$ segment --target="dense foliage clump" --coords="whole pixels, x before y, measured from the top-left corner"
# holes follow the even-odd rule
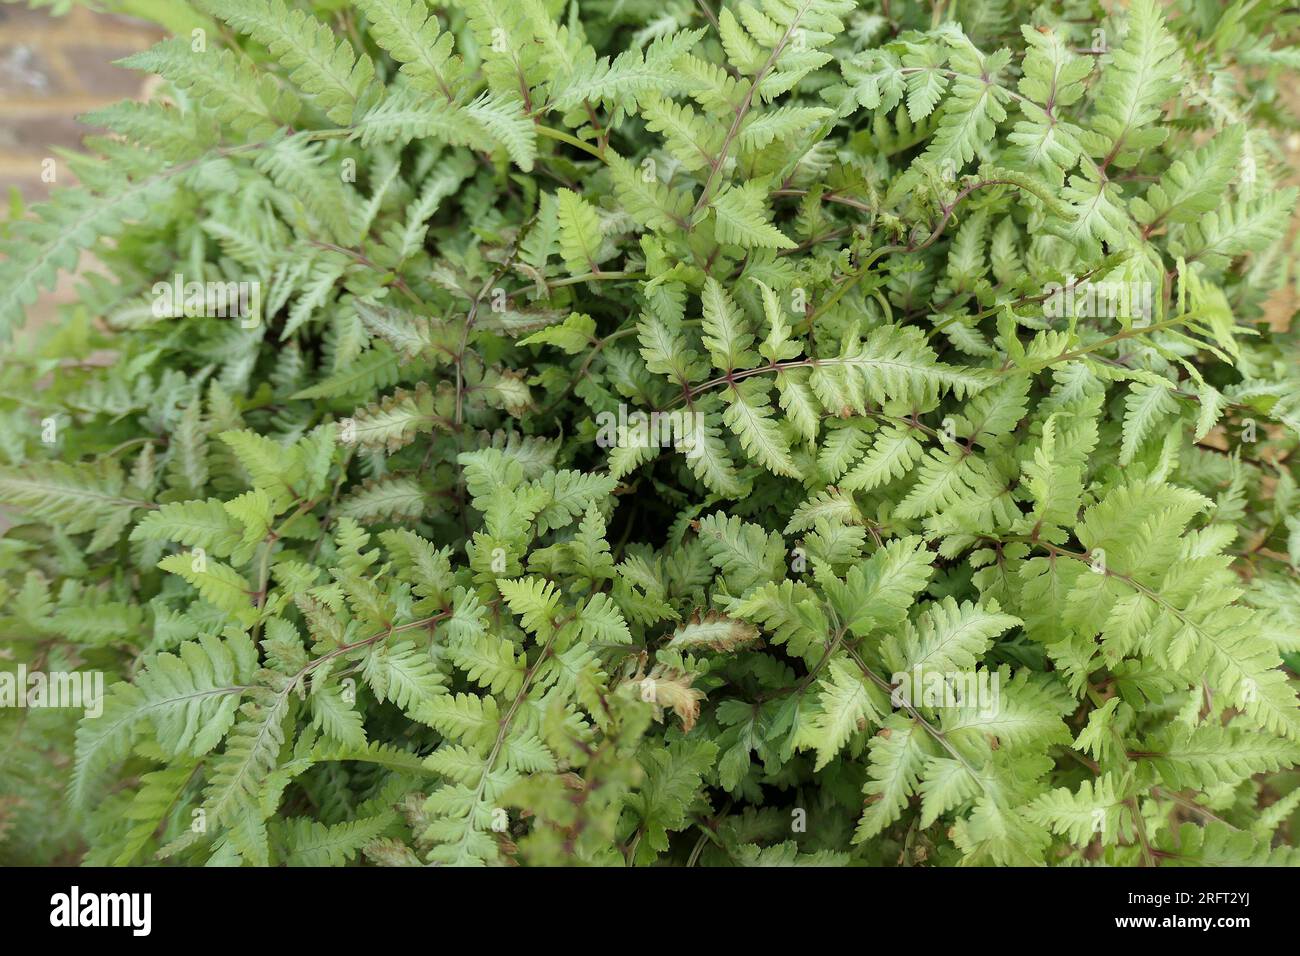
[[[1282,1],[1106,4],[1082,0],[856,3],[851,0],[353,0],[204,0],[168,24],[184,32],[125,62],[164,79],[154,98],[92,113],[91,156],[62,157],[81,184],[7,223],[0,277],[0,503],[13,525],[0,539],[0,651],[7,673],[107,675],[97,706],[0,708],[0,860],[111,864],[1110,864],[1293,863],[1300,711],[1288,656],[1300,650],[1300,335],[1265,301],[1290,278],[1286,230],[1296,199],[1281,162],[1300,17]],[[27,306],[86,250],[98,261],[55,326],[24,328]]]

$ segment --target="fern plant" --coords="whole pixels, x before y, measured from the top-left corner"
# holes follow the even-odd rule
[[[1300,337],[1271,294],[1293,282],[1286,230],[1297,197],[1281,161],[1300,19],[1280,0],[1214,4],[999,0],[954,4],[781,0],[565,2],[561,0],[197,0],[193,28],[123,62],[163,78],[155,97],[91,113],[89,151],[56,161],[81,183],[6,221],[0,283],[0,507],[0,641],[7,672],[107,675],[97,709],[4,706],[0,785],[0,860],[106,864],[1023,865],[1293,864],[1300,718],[1293,668],[1300,659]],[[57,324],[27,328],[23,317],[41,290],[93,254]]]

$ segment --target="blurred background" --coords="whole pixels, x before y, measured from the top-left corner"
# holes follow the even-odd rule
[[[42,159],[55,156],[54,147],[77,149],[84,131],[74,120],[78,114],[139,94],[145,79],[138,73],[113,65],[113,61],[151,45],[165,35],[158,25],[120,13],[97,12],[79,6],[57,16],[58,6],[30,9],[24,4],[5,2],[0,4],[0,188],[7,199],[15,187],[27,204],[45,198],[52,184],[42,181]]]
[[[47,197],[51,188],[66,184],[67,166],[57,161],[58,149],[79,149],[87,128],[77,123],[77,115],[142,93],[149,79],[136,72],[114,65],[114,61],[151,45],[167,34],[159,25],[127,14],[73,5],[67,0],[31,8],[24,2],[0,0],[0,197],[8,214]],[[53,318],[60,303],[74,301],[75,276],[63,275],[57,288],[47,293],[32,307],[30,323],[33,327]],[[49,183],[51,165],[55,181]]]

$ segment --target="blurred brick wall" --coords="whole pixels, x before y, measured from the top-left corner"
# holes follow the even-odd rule
[[[162,31],[152,24],[112,14],[96,14],[80,7],[61,17],[10,3],[0,3],[0,201],[7,197],[11,186],[17,186],[28,202],[46,197],[50,186],[41,180],[43,158],[54,156],[51,146],[77,148],[86,130],[74,121],[77,115],[139,93],[145,79],[142,74],[113,65],[113,61],[144,48],[162,38]],[[64,185],[64,170],[61,163],[56,169],[57,185]]]
[[[42,160],[55,157],[52,146],[77,149],[88,129],[75,121],[78,115],[140,93],[148,77],[114,65],[113,61],[149,46],[165,35],[153,24],[113,14],[95,13],[81,7],[59,17],[8,2],[0,2],[0,210],[7,209],[10,188],[16,186],[27,204],[45,198],[52,186],[67,186],[72,178],[63,163],[57,161],[53,185],[42,180]],[[28,310],[27,330],[54,320],[58,304],[75,300],[73,275],[63,274],[56,288],[43,294]]]

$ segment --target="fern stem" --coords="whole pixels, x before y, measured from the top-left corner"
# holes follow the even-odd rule
[[[539,416],[543,417],[552,411],[571,393],[578,383],[584,379],[588,372],[592,363],[598,355],[609,342],[635,333],[637,329],[634,325],[614,332],[602,338],[594,347],[562,393],[544,409],[539,412]]]
[[[831,192],[824,194],[820,197],[822,201],[838,204],[865,212],[872,213],[876,211],[874,207],[863,201]],[[807,195],[809,191],[804,189],[784,188],[772,191],[769,195],[780,197],[801,197]]]
[[[437,614],[396,626],[392,625],[366,638],[340,646],[305,664],[285,685],[279,693],[280,698],[286,697],[305,676],[323,664],[344,654],[373,644],[399,633],[423,627],[452,616],[452,610],[446,609]]]
[[[975,781],[980,785],[981,789],[985,789],[982,778],[961,752],[952,746],[944,733],[934,726],[909,702],[904,699],[902,707],[929,735],[947,751],[950,756],[963,766]],[[892,694],[894,686],[870,669],[862,659],[855,648],[850,645],[845,645],[845,650],[864,675],[885,693]]]
[[[696,4],[715,31],[720,31],[720,24],[717,16],[705,0],[696,0]]]
[[[1001,312],[1003,308],[1045,301],[1058,293],[1050,292],[1040,295],[1026,296],[982,310],[970,318],[972,325]],[[931,328],[926,334],[927,341],[966,317],[959,315],[953,315]],[[1105,266],[1098,266],[1079,277],[1069,286],[1062,292],[1072,292],[1075,288],[1103,270]],[[941,307],[948,308],[952,300]]]
[[[539,134],[577,148],[604,162],[605,156],[603,151],[569,134],[537,122],[535,129]]]
[[[1126,802],[1130,809],[1141,849],[1145,866],[1154,868],[1157,864],[1154,859],[1145,826],[1136,797],[1131,797]]]
[[[519,691],[515,695],[507,712],[501,717],[493,745],[484,762],[479,782],[471,802],[471,807],[476,807],[482,799],[495,762],[503,747],[510,727],[516,714],[526,698],[537,672],[541,665],[550,655],[555,639],[563,625],[553,627],[535,662],[531,664],[523,677]],[[471,809],[466,828],[466,834],[473,831],[473,810]]]
[[[341,246],[330,242],[314,239],[307,240],[312,245],[352,257],[355,261],[383,275],[386,271],[376,264],[363,253],[356,249]],[[410,288],[402,276],[395,273],[393,275],[392,285],[400,291],[414,304],[418,306],[424,304]]]
[[[766,61],[757,72],[740,104],[736,107],[732,121],[716,157],[710,164],[709,172],[700,195],[693,208],[687,229],[688,235],[695,223],[697,215],[707,204],[712,197],[712,186],[726,161],[728,154],[751,107],[761,85],[790,41],[811,4],[811,0],[804,0],[803,4],[792,18],[789,25],[770,53]]]
[[[547,289],[566,287],[592,282],[621,280],[639,280],[647,278],[644,272],[631,272],[613,271],[609,272],[587,273],[546,282]],[[526,286],[507,293],[505,298],[508,300],[530,291],[534,287]]]
[[[1056,364],[1091,353],[1122,340],[1160,331],[1164,329],[1190,321],[1191,313],[1185,313],[1179,316],[1152,325],[1137,327],[1131,327],[1088,346],[1063,352],[1054,357],[1045,360],[1040,364],[1026,368],[1013,365],[1005,366],[998,372],[1002,373],[1013,370],[1036,373]]]
[[[951,202],[941,207],[942,217],[929,236],[919,244],[885,246],[873,251],[855,272],[851,273],[813,313],[805,324],[805,331],[810,331],[818,320],[866,275],[871,266],[884,255],[895,253],[909,253],[919,251],[929,247],[940,237],[958,204],[976,190],[987,186],[1002,185],[1020,186],[1020,184],[1004,179],[981,180],[962,189]]]

